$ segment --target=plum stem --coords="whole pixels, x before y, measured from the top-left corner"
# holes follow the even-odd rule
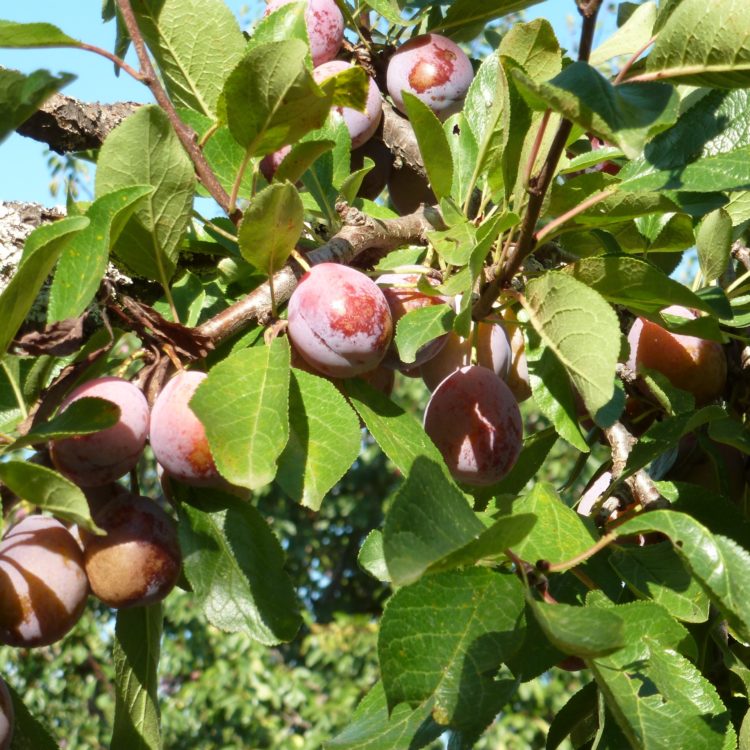
[[[594,545],[578,555],[568,560],[558,563],[549,564],[545,566],[545,572],[558,573],[563,572],[576,567],[590,558],[606,547],[616,539],[618,535],[616,531],[612,531],[600,538]]]

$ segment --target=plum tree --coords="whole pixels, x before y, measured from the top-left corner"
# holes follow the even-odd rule
[[[153,501],[145,497],[119,493],[93,515],[97,525],[106,531],[105,536],[82,532],[85,568],[93,594],[106,604],[114,608],[123,608],[147,605],[161,600],[172,590],[180,574],[181,556],[175,522]]]
[[[1,677],[0,679],[0,750],[9,750],[12,742],[15,716],[12,699],[6,683]]]
[[[316,67],[335,58],[341,47],[344,37],[344,17],[334,0],[306,0],[307,6],[305,13],[305,20],[313,62]],[[296,0],[267,0],[266,14],[270,14],[285,5]]]
[[[454,332],[448,333],[446,343],[439,353],[421,366],[420,373],[429,390],[434,391],[444,379],[461,367],[472,363],[472,348],[476,349],[476,364],[489,369],[501,378],[506,379],[510,372],[512,358],[509,340],[503,325],[499,323],[481,321],[476,325],[472,337],[463,339]],[[477,344],[473,347],[475,336]]]
[[[84,568],[83,554],[77,542],[66,528],[57,520],[39,515],[30,515],[11,528],[0,543],[0,642],[14,646],[31,647],[48,645],[62,638],[78,621],[84,609],[89,589],[89,584]]]
[[[151,415],[149,440],[157,461],[171,476],[187,484],[198,486],[218,486],[224,483],[217,470],[210,449],[204,426],[189,406],[189,402],[195,391],[207,375],[201,371],[183,371],[176,374],[161,391],[154,403]]]
[[[486,367],[468,366],[458,370],[443,380],[428,402],[424,417],[424,428],[443,456],[454,478],[471,485],[484,486],[496,483],[508,473],[518,459],[522,445],[522,420],[516,400],[506,384]]]
[[[432,296],[419,291],[416,286],[420,278],[418,274],[391,273],[382,275],[375,281],[381,288],[388,303],[394,328],[405,315],[414,310],[444,303],[445,299],[440,296]],[[388,366],[404,371],[412,370],[436,356],[446,343],[448,335],[444,334],[423,345],[417,352],[415,361],[407,365],[401,361],[394,341],[389,348],[383,363]]]
[[[352,141],[352,147],[356,149],[366,143],[373,135],[377,129],[382,117],[382,101],[379,89],[372,78],[369,78],[365,108],[363,112],[349,107],[336,107],[334,111],[338,117],[342,118],[346,125]],[[351,63],[338,60],[333,60],[316,67],[313,71],[313,78],[319,83],[336,74],[353,67]]]
[[[472,65],[466,54],[452,39],[432,33],[415,37],[400,47],[390,59],[387,72],[387,89],[396,107],[404,113],[403,92],[411,93],[432,109],[443,120],[460,109],[474,76]]]
[[[719,397],[724,389],[727,376],[727,361],[720,343],[693,336],[673,333],[652,321],[639,317],[633,324],[628,335],[630,347],[629,366],[634,369],[644,367],[658,371],[667,377],[674,386],[692,394],[700,406]],[[698,315],[685,307],[674,305],[666,308],[661,312],[683,318],[696,319]]]
[[[50,445],[50,455],[57,469],[81,487],[93,487],[107,484],[117,479],[135,467],[143,451],[148,433],[149,417],[149,407],[143,393],[133,384],[119,377],[101,377],[86,382],[74,389],[62,402],[60,408],[61,413],[73,402],[84,397],[97,397],[111,402],[120,408],[120,417],[115,425],[96,433],[52,441]]]
[[[388,304],[382,290],[363,273],[338,264],[321,263],[305,274],[289,300],[288,311],[288,329],[290,338],[300,354],[309,364],[322,373],[336,377],[351,377],[375,369],[383,359],[391,342],[393,326]]]

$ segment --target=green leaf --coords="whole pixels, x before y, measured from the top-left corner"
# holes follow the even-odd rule
[[[351,379],[344,382],[345,392],[374,438],[388,457],[404,475],[408,476],[416,459],[421,456],[440,466],[449,480],[453,481],[438,450],[426,434],[420,424],[411,413],[407,412],[393,401],[360,379]]]
[[[118,422],[120,415],[120,408],[112,402],[100,398],[84,397],[74,401],[64,410],[48,421],[37,425],[30,432],[16,440],[13,444],[14,449],[51,440],[65,439],[77,435],[91,434],[111,427]]]
[[[226,126],[219,126],[203,145],[203,153],[220,183],[227,193],[231,194],[236,178],[245,159],[245,151],[236,141]],[[211,127],[216,125],[213,119],[190,109],[181,108],[177,111],[181,120],[194,129],[199,139],[203,138]],[[253,170],[245,169],[239,191],[239,196],[250,196],[253,192]],[[205,196],[209,196],[208,192],[202,185],[198,184],[198,192]]]
[[[435,304],[415,309],[410,311],[398,321],[395,340],[400,359],[407,364],[415,362],[417,353],[422,346],[444,334],[452,330],[452,325],[456,315],[448,304]]]
[[[657,13],[656,2],[647,2],[638,6],[626,22],[591,53],[590,64],[597,67],[614,58],[622,56],[631,57],[646,46],[653,36]]]
[[[696,236],[696,243],[700,265],[705,282],[709,282],[719,278],[726,270],[730,261],[733,236],[732,217],[723,209],[717,209],[705,217],[701,223]]]
[[[48,23],[19,23],[0,19],[0,48],[33,48],[56,47],[79,47],[81,42],[69,36],[57,27]]]
[[[31,309],[38,293],[67,243],[79,232],[85,229],[89,224],[89,219],[84,217],[69,217],[38,228],[27,238],[23,256],[17,270],[0,296],[0,318],[3,322],[0,328],[0,355],[6,352],[16,333]]]
[[[652,83],[615,86],[586,62],[574,62],[549,82],[536,82],[519,70],[514,70],[513,75],[530,104],[537,109],[550,108],[608,142],[618,145],[630,159],[639,156],[648,140],[674,123],[678,115],[678,98],[673,88],[667,85]]]
[[[389,710],[404,702],[416,706],[434,697],[433,717],[439,723],[459,730],[482,731],[505,703],[515,689],[514,681],[495,679],[495,674],[503,661],[520,646],[519,628],[522,624],[523,602],[522,586],[515,577],[480,568],[470,568],[460,572],[439,573],[425,577],[417,583],[397,591],[388,602],[382,619],[378,642],[378,654]]]
[[[157,692],[158,686],[158,666],[163,615],[161,602],[150,606],[118,610],[115,631],[114,654],[116,705],[111,750],[160,750],[162,746]]]
[[[623,305],[636,314],[653,314],[671,305],[679,305],[711,312],[711,307],[687,287],[673,280],[653,265],[640,259],[624,256],[600,256],[584,259],[565,268],[573,277],[602,295],[610,304]]]
[[[390,577],[385,559],[383,545],[383,535],[381,531],[374,529],[368,534],[359,551],[357,561],[361,568],[376,579],[385,582],[390,582]]]
[[[305,18],[307,6],[300,2],[291,2],[275,9],[270,15],[264,15],[258,22],[254,29],[248,48],[256,46],[263,43],[283,41],[287,39],[297,39],[308,45],[309,40]]]
[[[578,731],[584,724],[592,721],[597,711],[597,699],[598,693],[595,682],[589,682],[569,699],[567,703],[556,713],[550,725],[545,747],[545,750],[557,750],[567,737]]]
[[[464,220],[444,230],[431,231],[427,234],[430,244],[444,261],[450,265],[463,266],[468,264],[473,249],[476,244],[477,231],[471,221]]]
[[[588,453],[589,449],[578,422],[574,397],[565,369],[549,347],[542,345],[539,335],[531,329],[527,334],[525,349],[529,379],[535,401],[540,410],[554,426],[558,434],[578,451]]]
[[[159,282],[166,289],[175,270],[180,242],[189,225],[195,186],[195,177],[192,163],[179,141],[165,113],[156,105],[141,107],[109,134],[100,151],[97,164],[96,197],[100,198],[119,189],[139,185],[151,185],[155,190],[147,197],[143,198],[115,242],[114,252],[125,265],[137,274]]]
[[[290,425],[289,441],[279,459],[279,468],[276,480],[282,488],[290,497],[313,510],[319,510],[324,497],[345,474],[359,455],[361,439],[359,421],[355,413],[331,382],[299,370],[293,370],[290,385],[289,403]]]
[[[562,364],[583,401],[587,411],[596,419],[598,412],[609,404],[614,395],[614,377],[620,349],[620,332],[618,319],[614,311],[597,292],[562,272],[548,272],[528,283],[526,296],[522,301],[532,324],[543,340]]]
[[[37,70],[27,76],[17,71],[3,68],[0,71],[0,143],[19,126],[38,110],[49,97],[76,79],[75,75],[63,73],[56,77],[45,70]]]
[[[451,151],[453,167],[453,180],[450,195],[459,205],[464,205],[469,195],[469,191],[473,189],[472,180],[478,157],[478,146],[474,135],[464,114],[460,113],[449,117],[443,125],[448,139],[448,144]]]
[[[538,472],[558,439],[555,429],[549,428],[531,434],[524,439],[522,451],[516,463],[509,473],[495,486],[491,488],[493,496],[506,494],[515,496],[522,492],[526,485]]]
[[[573,558],[589,549],[597,541],[584,522],[581,516],[562,502],[551,485],[539,481],[528,494],[513,503],[513,514],[531,514],[537,517],[537,522],[529,535],[513,548],[514,553],[522,559],[534,562],[541,560],[560,562]]]
[[[464,112],[478,146],[477,158],[471,183],[475,187],[481,178],[485,177],[491,190],[498,190],[503,184],[502,162],[509,136],[510,120],[510,94],[507,79],[498,54],[493,54],[485,59],[472,82],[466,97]]]
[[[292,640],[301,625],[299,607],[291,580],[284,570],[284,555],[277,539],[259,512],[249,503],[224,496],[229,506],[226,510],[207,512],[183,503],[180,507],[180,542],[184,558],[184,571],[209,622],[226,632],[242,632],[268,646]],[[215,498],[221,493],[212,493]]]
[[[560,72],[562,67],[562,53],[553,29],[550,23],[547,19],[540,18],[528,23],[518,23],[513,25],[503,37],[499,49],[500,56],[520,67],[531,79],[538,81],[546,81],[552,78]]]
[[[244,214],[238,230],[238,236],[240,251],[245,259],[257,268],[270,276],[283,267],[299,239],[304,227],[304,208],[296,188],[290,183],[274,183],[256,194]]]
[[[220,473],[231,483],[251,489],[259,489],[273,480],[277,470],[276,463],[289,438],[288,399],[289,395],[290,361],[289,345],[286,339],[276,338],[270,346],[260,346],[238,351],[213,367],[190,401],[191,407],[205,427],[210,449]]]
[[[711,439],[731,446],[746,454],[750,454],[750,435],[744,425],[736,419],[728,418],[714,421],[709,424],[709,435]]]
[[[0,463],[0,478],[9,489],[23,499],[49,512],[56,517],[65,519],[94,531],[98,530],[91,518],[88,503],[85,496],[79,487],[53,470],[35,463],[15,460]]]
[[[288,181],[293,184],[297,182],[320,156],[331,151],[337,145],[331,140],[314,140],[295,144],[291,151],[281,163],[274,176],[274,182],[281,182]]]
[[[444,18],[429,30],[444,33],[453,38],[468,41],[477,35],[477,28],[481,28],[488,22],[508,14],[517,12],[541,2],[541,0],[455,0],[449,7]]]
[[[242,59],[246,43],[235,16],[222,0],[161,0],[154,2],[147,0],[136,0],[133,5],[140,29],[157,64],[174,105],[187,107],[209,116],[215,115],[218,100],[226,74]]]
[[[507,517],[495,524],[490,532],[472,511],[464,496],[445,476],[440,466],[418,456],[396,495],[386,518],[383,534],[383,550],[391,580],[398,586],[413,583],[426,572],[471,564],[488,554],[500,554],[509,547],[518,544],[533,526],[534,518],[528,515]]]
[[[6,683],[7,688],[12,700],[14,715],[14,726],[11,750],[59,750],[59,746],[51,735],[47,727],[42,724],[38,719],[29,712],[21,697],[11,685]]]
[[[135,186],[114,191],[100,197],[91,204],[85,214],[90,221],[89,226],[77,235],[64,249],[58,262],[50,292],[47,323],[78,317],[84,311],[96,294],[106,270],[110,250],[125,223],[137,208],[139,203],[155,189],[150,186]]]
[[[527,600],[536,619],[550,642],[564,653],[589,658],[606,655],[624,646],[624,628],[622,619],[610,609],[576,606],[561,603],[551,604],[536,601],[529,595]]]
[[[348,725],[343,731],[324,744],[325,750],[413,750],[416,746],[423,747],[422,741],[415,745],[417,736],[426,743],[432,742],[444,731],[443,727],[429,722],[433,701],[429,701],[413,710],[405,704],[399,705],[389,712],[382,683],[378,682],[361,701],[354,712]],[[427,728],[422,727],[427,723]]]
[[[695,577],[700,581],[716,606],[720,609],[733,629],[745,640],[750,639],[750,582],[744,574],[750,564],[750,554],[730,539],[714,534],[685,513],[659,510],[639,516],[618,527],[618,536],[646,531],[658,531],[669,537],[677,552],[685,561]]]
[[[638,597],[651,600],[663,606],[677,619],[689,622],[705,622],[708,618],[709,604],[708,597],[698,583],[693,578],[683,562],[670,544],[657,544],[641,547],[621,546],[610,555],[609,562],[630,588]]]
[[[451,151],[442,124],[430,108],[414,95],[406,91],[403,98],[407,116],[414,131],[424,163],[432,190],[439,199],[450,195],[453,178],[453,167]]]
[[[296,141],[305,134],[323,125],[330,109],[331,101],[315,83],[305,65],[305,58],[308,52],[307,45],[298,40],[292,39],[282,42],[269,42],[251,48],[229,75],[226,81],[219,104],[220,117],[226,122],[234,138],[251,155],[264,155]]]
[[[658,34],[654,47],[646,61],[646,73],[649,77],[675,81],[675,83],[716,88],[744,88],[750,86],[750,42],[747,23],[747,7],[743,0],[713,0],[710,4],[697,0],[683,0],[673,11]]]

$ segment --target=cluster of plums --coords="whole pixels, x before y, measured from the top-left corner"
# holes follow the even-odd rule
[[[474,76],[473,67],[468,57],[456,43],[444,36],[428,33],[413,38],[396,50],[388,62],[386,77],[386,88],[396,108],[405,114],[403,93],[408,92],[423,101],[442,121],[460,110]],[[352,143],[352,170],[360,169],[366,156],[375,161],[375,167],[366,178],[360,191],[361,197],[374,198],[388,185],[389,195],[396,210],[403,214],[415,210],[421,202],[434,202],[434,195],[425,179],[405,164],[399,169],[391,169],[392,157],[386,148],[370,140],[377,130],[382,117],[382,102],[380,90],[371,77],[364,112],[345,107],[337,107],[337,114],[346,124]],[[313,77],[317,83],[350,67],[351,63],[335,59],[344,41],[344,18],[334,0],[307,0],[306,23],[314,68]],[[291,150],[291,146],[287,146],[265,157],[259,165],[263,174],[270,182],[283,160]],[[294,0],[267,0],[267,15]]]
[[[115,481],[135,468],[148,439],[165,474],[197,486],[224,484],[212,460],[204,428],[189,407],[189,401],[205,373],[183,371],[174,376],[160,393],[150,411],[144,395],[134,384],[117,377],[99,377],[84,383],[72,391],[59,406],[62,412],[81,397],[105,399],[120,408],[119,420],[112,426],[99,432],[52,441],[49,446],[50,458],[59,472],[82,488],[90,504],[92,519],[105,534],[95,534],[78,527],[68,528],[56,519],[30,514],[11,527],[0,543],[0,643],[21,647],[45,646],[62,638],[75,624],[82,614],[89,591],[111,608],[141,606],[161,600],[171,591],[180,574],[181,556],[175,521],[156,501],[129,492]]]
[[[373,385],[389,393],[394,380],[376,374],[395,370],[422,378],[432,393],[424,417],[424,428],[442,454],[454,478],[471,485],[486,486],[497,482],[513,467],[522,446],[522,423],[517,397],[523,399],[529,394],[523,352],[515,352],[501,320],[478,323],[473,339],[463,339],[451,332],[434,339],[418,349],[416,361],[407,365],[400,360],[393,339],[394,327],[406,313],[422,307],[447,302],[443,297],[425,294],[417,288],[418,274],[386,274],[373,281],[360,271],[328,262],[313,267],[301,280],[288,304],[288,333],[295,353],[293,364],[329,378],[367,377]]]

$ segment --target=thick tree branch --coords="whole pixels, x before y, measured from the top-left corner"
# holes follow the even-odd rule
[[[426,232],[434,228],[433,224],[438,218],[430,208],[423,208],[412,214],[395,219],[379,220],[366,216],[354,208],[342,209],[344,225],[340,231],[325,244],[307,254],[306,259],[311,265],[327,262],[349,263],[359,254],[368,250],[376,250],[385,253],[407,244],[424,243]],[[244,298],[198,327],[197,332],[202,336],[207,336],[216,345],[257,322],[264,324],[268,323],[271,315],[271,297],[269,284],[265,283]],[[287,301],[296,287],[298,278],[303,272],[297,264],[289,264],[273,276],[274,301],[279,305]]]
[[[555,175],[559,161],[572,130],[572,122],[564,119],[560,124],[539,174],[529,180],[528,190],[529,198],[517,241],[512,247],[502,267],[498,271],[496,276],[483,291],[473,310],[473,314],[476,319],[482,319],[488,315],[500,291],[516,274],[524,261],[534,250],[537,244],[536,229],[547,192]],[[603,0],[580,0],[577,5],[583,18],[579,48],[579,61],[588,61],[591,51],[597,16]]]
[[[383,115],[382,138],[383,142],[395,158],[404,162],[423,178],[427,176],[422,157],[413,129],[408,120],[398,114],[390,104],[383,100]]]
[[[40,109],[18,128],[18,133],[46,144],[54,151],[61,154],[99,148],[108,134],[141,105],[131,102],[123,102],[111,104],[86,103],[65,95],[58,94],[51,97]]]

